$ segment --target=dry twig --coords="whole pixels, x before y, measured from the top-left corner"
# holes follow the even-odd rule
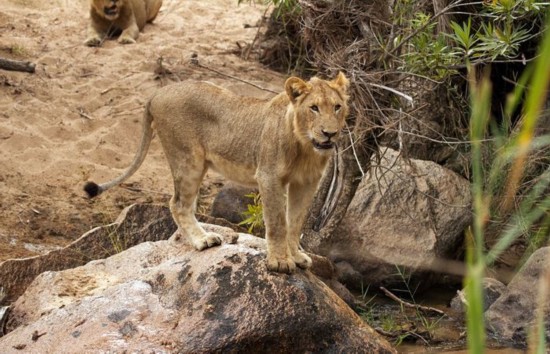
[[[446,313],[438,309],[432,307],[424,306],[417,304],[410,303],[403,300],[398,297],[385,288],[384,287],[380,287],[380,288],[385,294],[387,296],[393,300],[403,305],[404,306],[427,312],[434,312],[440,315],[445,316],[446,316]]]
[[[276,94],[280,93],[276,91],[275,91],[265,88],[253,83],[234,76],[226,74],[217,70],[207,66],[200,63],[197,55],[193,55],[191,59],[191,63],[199,67],[213,72],[224,77],[232,79],[250,85],[259,89],[262,90]]]
[[[84,118],[91,120],[93,120],[93,118],[91,116],[84,112],[83,108],[81,106],[78,110],[79,115]]]

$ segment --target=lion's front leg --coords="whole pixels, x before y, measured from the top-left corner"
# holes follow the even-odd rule
[[[311,258],[305,253],[300,250],[300,246],[299,244],[301,232],[305,218],[313,200],[314,195],[317,188],[317,183],[304,184],[290,183],[288,188],[287,205],[287,213],[288,233],[287,237],[290,251],[295,263],[300,267],[305,269],[310,267],[312,263]]]
[[[131,44],[136,43],[136,41],[139,35],[139,29],[137,24],[134,18],[130,23],[129,27],[123,30],[118,40],[119,43],[124,44]]]
[[[267,266],[269,270],[289,274],[295,271],[296,266],[294,260],[291,255],[287,240],[287,229],[285,213],[285,189],[281,182],[274,178],[269,177],[265,178],[258,177],[260,193],[262,197],[264,222],[266,230],[267,252]]]
[[[100,46],[106,34],[101,32],[97,29],[94,27],[92,23],[90,23],[88,27],[86,40],[84,42],[85,45],[90,46]]]

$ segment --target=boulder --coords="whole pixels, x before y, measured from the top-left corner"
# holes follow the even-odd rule
[[[249,210],[249,206],[254,205],[254,198],[251,198],[250,195],[259,193],[258,189],[242,186],[228,181],[220,190],[213,201],[210,213],[210,216],[218,219],[225,220],[237,226],[238,225],[250,216],[245,213]],[[250,225],[243,225],[242,228],[244,233],[251,233],[256,236],[263,237],[265,236],[265,229],[263,225],[256,225],[252,228],[247,227]]]
[[[547,280],[550,273],[549,264],[550,254],[550,247],[545,247],[534,252],[522,268],[513,278],[502,295],[489,307],[485,314],[486,324],[489,331],[501,341],[508,342],[526,344],[528,334],[533,328],[537,314],[537,309],[541,307],[545,308],[546,337],[547,343],[550,339],[550,296],[547,294],[544,298],[542,303],[540,303],[539,296],[540,287],[544,280],[545,276]]]
[[[0,339],[2,353],[32,352],[36,353],[73,352],[135,352],[228,353],[256,352],[261,353],[340,352],[396,353],[389,344],[367,325],[333,292],[321,281],[309,271],[300,270],[291,275],[268,272],[265,263],[265,240],[242,233],[235,244],[228,243],[199,252],[172,237],[169,241],[146,242],[103,260],[97,260],[77,268],[55,272],[51,271],[40,274],[13,306],[9,325],[15,329]],[[225,238],[236,239],[227,228],[208,226],[209,230],[222,233]]]
[[[335,233],[329,238],[311,238],[303,240],[305,249],[311,252],[326,256],[335,263],[342,281],[348,285],[357,287],[362,284],[391,285],[403,284],[404,279],[395,266],[407,267],[407,274],[425,270],[445,271],[445,259],[454,258],[457,249],[462,243],[463,230],[471,223],[471,198],[469,182],[457,174],[430,161],[412,160],[404,160],[395,150],[385,149],[381,153],[380,162],[372,161],[373,166],[367,177],[361,182],[344,218]]]
[[[251,193],[258,193],[258,190],[249,187],[245,187],[229,182],[228,181],[220,190],[217,194],[212,204],[210,215],[217,218],[222,218],[234,224],[238,224],[245,219],[243,213],[248,210],[247,206],[253,203],[252,199],[246,196]]]
[[[92,260],[102,259],[120,252],[145,241],[167,240],[172,236],[177,228],[174,222],[168,207],[162,205],[146,204],[133,204],[124,209],[114,223],[93,229],[62,249],[52,251],[45,255],[19,259],[11,259],[0,263],[0,304],[8,304],[16,300],[36,277],[43,272],[68,269],[83,265]],[[351,306],[355,306],[355,299],[351,294],[337,279],[334,266],[327,258],[310,254],[314,261],[311,270],[315,274],[319,277]],[[237,237],[239,231],[244,233],[245,229],[222,218],[217,218],[202,214],[196,214],[197,218],[203,227],[216,227],[211,224],[227,227],[237,232],[231,236]],[[2,333],[2,325],[5,315],[0,317],[0,333]],[[0,307],[0,313],[5,314],[4,307]],[[234,243],[234,239],[230,238],[225,242]]]

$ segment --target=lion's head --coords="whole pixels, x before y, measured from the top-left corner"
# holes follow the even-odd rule
[[[91,0],[91,4],[95,9],[98,14],[102,14],[105,18],[111,21],[115,20],[119,17],[121,10],[126,4],[126,0]]]
[[[319,153],[331,153],[335,146],[335,142],[344,126],[349,110],[347,102],[349,97],[347,93],[349,82],[341,71],[334,80],[330,81],[314,78],[307,82],[295,77],[288,78],[285,84],[285,90],[290,99],[295,113],[294,122],[294,133],[302,144],[311,146]]]

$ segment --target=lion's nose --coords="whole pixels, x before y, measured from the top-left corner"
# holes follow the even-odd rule
[[[330,131],[322,130],[323,135],[329,139],[335,136],[338,133],[335,131]]]

